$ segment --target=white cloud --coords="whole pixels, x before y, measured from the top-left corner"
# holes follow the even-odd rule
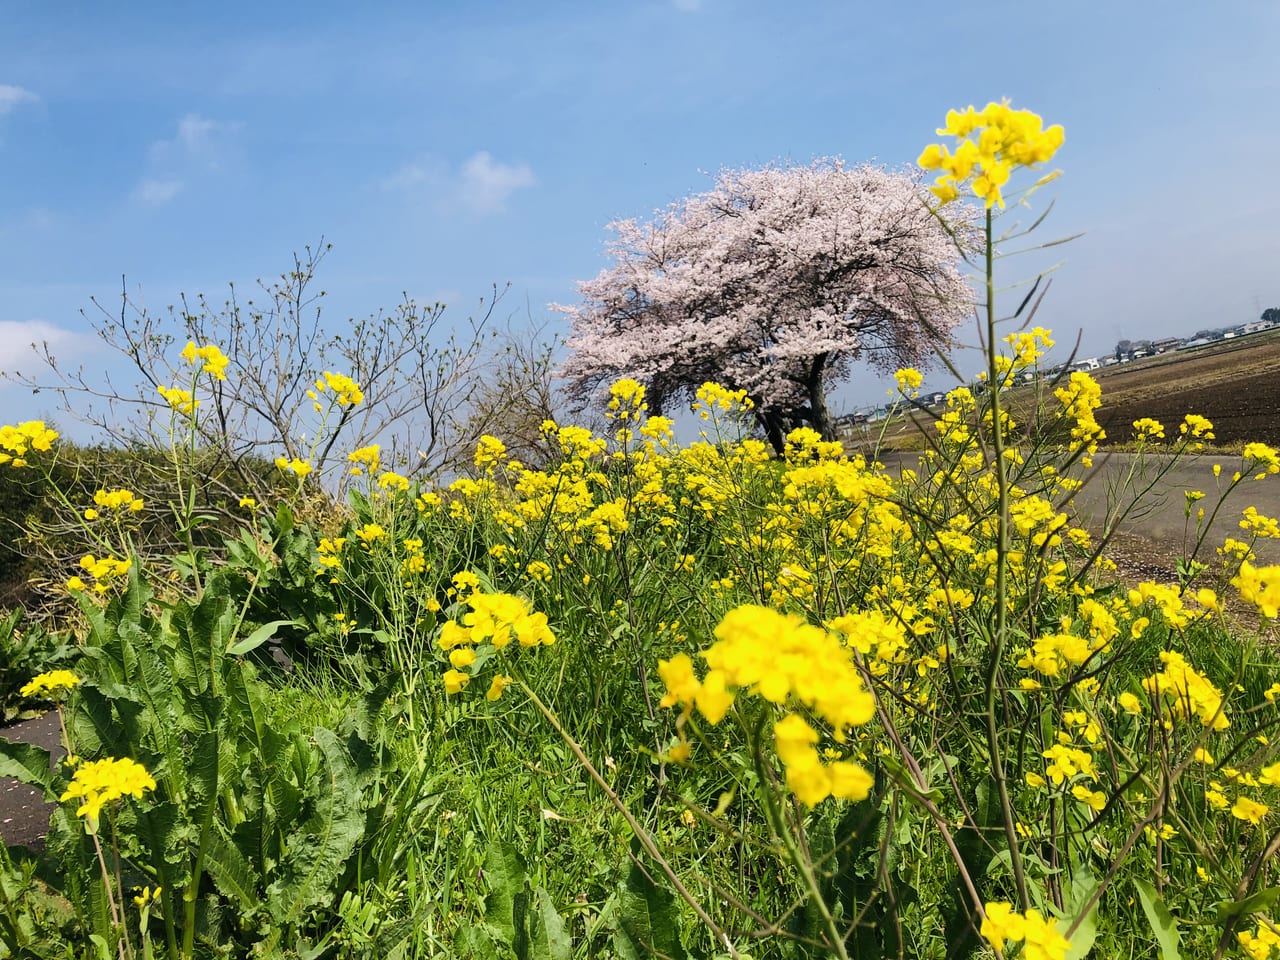
[[[378,184],[383,190],[404,191],[424,187],[438,188],[446,184],[448,179],[448,172],[444,165],[429,158],[425,158],[405,164],[394,173],[380,180]]]
[[[229,149],[227,139],[237,129],[235,125],[214,120],[195,113],[188,113],[179,120],[173,137],[154,141],[149,148],[152,167],[161,168],[195,167],[215,171],[221,168],[223,160]]]
[[[502,212],[510,195],[518,189],[532,186],[536,181],[531,168],[526,164],[509,165],[498,162],[486,151],[480,151],[467,160],[463,166],[457,194],[463,203],[479,215]]]
[[[0,115],[4,115],[23,103],[37,102],[39,98],[36,94],[19,86],[4,84],[0,84]]]
[[[17,366],[37,359],[38,355],[33,348],[46,341],[51,348],[66,345],[77,336],[71,331],[60,328],[41,320],[27,321],[0,321],[0,370],[14,370]]]
[[[510,164],[499,162],[487,151],[479,151],[466,160],[457,172],[451,171],[448,165],[437,158],[428,156],[406,163],[392,174],[377,181],[379,189],[398,192],[417,192],[433,195],[438,202],[462,206],[474,214],[484,216],[503,212],[512,193],[535,184],[536,179],[530,166],[524,163]]]
[[[179,121],[176,140],[190,153],[199,154],[206,152],[210,145],[211,137],[221,129],[222,125],[215,121],[202,117],[197,114],[188,114]]]
[[[231,139],[238,125],[215,120],[189,112],[178,120],[173,137],[153,141],[149,148],[148,173],[133,190],[133,200],[147,205],[159,206],[169,203],[192,183],[205,176],[222,172],[229,158],[235,154]]]
[[[161,206],[170,202],[184,189],[184,182],[176,178],[154,178],[142,181],[135,189],[133,195],[135,199],[145,204],[155,206]]]

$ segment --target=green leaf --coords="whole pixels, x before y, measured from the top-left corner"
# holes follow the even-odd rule
[[[1068,927],[1079,916],[1098,887],[1098,879],[1086,868],[1078,867],[1071,873],[1071,880],[1065,891],[1064,918]],[[1087,913],[1079,922],[1070,939],[1070,946],[1063,960],[1084,960],[1094,945],[1097,935],[1097,917],[1098,903],[1094,902]]]
[[[228,647],[226,653],[239,656],[250,652],[274,636],[276,632],[281,626],[291,625],[295,622],[291,620],[277,620],[265,624],[256,629],[246,638]]]
[[[570,960],[572,952],[570,940],[563,921],[546,891],[540,887],[536,890],[534,909],[529,916],[529,943],[531,960]]]
[[[675,896],[671,891],[658,887],[640,867],[634,863],[615,896],[613,942],[615,949],[623,960],[647,960],[655,956],[683,960],[687,956],[680,938],[679,910]]]
[[[1133,883],[1143,910],[1146,915],[1160,947],[1162,960],[1182,960],[1177,922],[1160,896],[1152,885],[1146,880],[1135,878]]]
[[[514,945],[517,939],[518,927],[516,920],[516,900],[523,892],[528,877],[524,861],[513,845],[506,843],[492,843],[487,847],[484,872],[491,890],[485,899],[485,913],[487,922],[497,931],[508,944]]]
[[[31,744],[10,741],[0,738],[0,776],[12,777],[26,784],[42,788],[46,802],[57,802],[58,796],[53,787],[53,775],[50,751]]]
[[[1235,916],[1250,914],[1263,911],[1272,905],[1280,896],[1280,888],[1268,888],[1257,892],[1237,901],[1221,901],[1216,906],[1216,913],[1218,922],[1222,923]]]
[[[220,893],[237,903],[242,911],[251,914],[259,910],[262,905],[260,886],[261,879],[250,863],[234,843],[229,842],[216,830],[207,841],[204,864]]]
[[[286,503],[281,502],[278,506],[275,521],[275,526],[280,536],[289,533],[294,526],[295,521],[292,512]]]
[[[268,887],[267,900],[273,919],[279,924],[296,923],[307,910],[331,897],[331,888],[344,869],[363,833],[364,819],[360,806],[360,792],[355,784],[351,762],[336,734],[324,728],[316,728],[313,735],[316,747],[323,760],[316,778],[312,815],[286,840],[286,854],[280,868],[280,876]]]
[[[505,950],[500,949],[494,939],[491,926],[484,924],[464,924],[459,926],[454,938],[455,955],[460,957],[475,958],[479,960],[499,960],[508,956]]]

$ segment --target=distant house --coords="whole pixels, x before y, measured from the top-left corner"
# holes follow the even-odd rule
[[[1178,348],[1183,342],[1181,338],[1173,337],[1167,337],[1152,342],[1152,346],[1154,353],[1158,354],[1170,351]]]
[[[1271,329],[1276,326],[1272,321],[1258,320],[1244,325],[1241,332],[1246,335],[1262,332]]]

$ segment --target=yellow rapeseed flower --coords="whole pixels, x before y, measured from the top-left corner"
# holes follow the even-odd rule
[[[1015,167],[1031,167],[1051,159],[1063,142],[1063,128],[1057,124],[1044,130],[1042,118],[1030,111],[1012,109],[1007,102],[991,102],[981,112],[970,106],[964,112],[948,111],[946,124],[936,131],[941,136],[952,136],[958,139],[954,154],[944,145],[930,144],[920,155],[917,162],[923,169],[941,171],[931,191],[944,204],[959,198],[961,185],[968,182],[975,196],[983,200],[988,209],[994,205],[1004,206],[1002,190]]]
[[[198,348],[194,342],[189,342],[181,353],[181,357],[192,366],[201,366],[201,371],[210,373],[215,379],[222,381],[226,380],[225,370],[229,363],[229,359],[225,356],[217,345],[209,344]]]
[[[53,695],[72,689],[81,683],[79,679],[73,672],[66,670],[56,670],[42,673],[36,676],[19,690],[20,696],[25,697],[43,697],[51,699],[57,699]]]
[[[126,796],[141,798],[144,792],[154,790],[157,783],[142,765],[129,758],[118,759],[108,758],[82,764],[75,771],[72,782],[59,800],[79,799],[81,804],[76,811],[76,815],[85,817],[93,829],[104,805]]]
[[[277,468],[284,472],[291,472],[301,479],[306,477],[313,470],[313,466],[308,462],[296,457],[291,459],[281,456],[274,461]]]
[[[325,371],[320,379],[315,382],[316,391],[320,393],[332,392],[338,405],[345,408],[357,405],[363,402],[364,396],[359,384],[348,376],[341,374]]]
[[[1243,561],[1238,574],[1231,582],[1239,591],[1242,598],[1256,606],[1261,614],[1265,617],[1273,619],[1280,615],[1280,565],[1256,567],[1247,561]]]
[[[1232,816],[1242,821],[1255,825],[1260,824],[1269,811],[1269,807],[1265,804],[1253,800],[1242,795],[1237,798],[1231,809]]]
[[[156,389],[172,409],[186,416],[191,416],[200,404],[199,400],[194,398],[191,391],[185,389],[160,385]]]
[[[9,425],[0,426],[0,466],[8,465],[14,468],[22,468],[28,465],[27,454],[31,451],[47,452],[51,450],[53,441],[60,435],[47,427],[43,421],[26,421],[15,426]]]

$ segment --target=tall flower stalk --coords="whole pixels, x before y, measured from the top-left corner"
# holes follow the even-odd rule
[[[997,239],[994,234],[995,208],[1005,209],[1004,189],[1016,167],[1033,167],[1052,158],[1063,141],[1063,127],[1056,125],[1044,129],[1041,117],[1029,111],[1012,109],[1006,102],[992,103],[979,112],[971,106],[962,112],[951,109],[937,135],[957,138],[954,153],[946,145],[930,144],[917,159],[923,169],[941,171],[931,190],[942,206],[959,200],[967,187],[983,204],[983,318],[987,384],[990,392],[990,442],[997,493],[994,621],[991,626],[984,704],[987,746],[1020,906],[1024,912],[1031,906],[1003,757],[998,699],[1003,687],[1001,667],[1008,647],[1008,585],[1010,542],[1010,483],[1006,447],[1006,418],[1001,395],[1009,368],[998,354],[995,270]],[[1055,172],[1039,179],[1036,187],[1056,176]]]

